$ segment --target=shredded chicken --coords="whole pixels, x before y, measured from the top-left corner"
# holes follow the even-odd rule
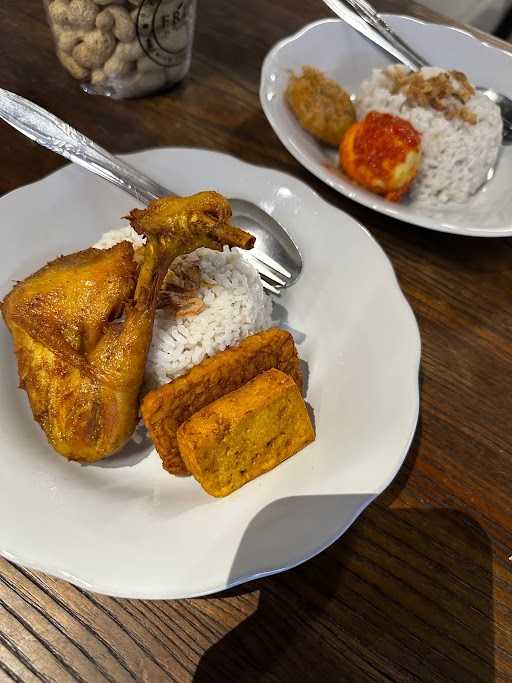
[[[176,258],[166,276],[159,296],[157,308],[172,308],[176,318],[193,316],[199,314],[205,307],[202,300],[198,295],[198,289],[211,286],[211,282],[203,277],[200,267],[200,258],[193,252]],[[141,263],[144,257],[144,246],[135,249],[134,260],[137,264]]]
[[[191,291],[199,289],[202,284],[202,275],[200,267],[200,259],[195,253],[178,257],[173,263],[164,283],[164,287],[174,287],[186,291]]]
[[[188,254],[179,257],[174,261],[167,275],[160,293],[159,308],[172,307],[175,311],[176,318],[186,317],[196,315],[204,309],[204,304],[197,291],[204,285],[199,258],[196,254]]]

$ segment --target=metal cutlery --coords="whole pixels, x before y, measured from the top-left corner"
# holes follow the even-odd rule
[[[172,192],[121,159],[111,154],[65,122],[31,101],[9,91],[0,88],[0,118],[34,141],[105,179],[128,193],[140,202],[146,204],[160,196],[173,196]],[[302,269],[302,257],[295,243],[282,226],[271,216],[254,203],[240,198],[230,198],[230,202],[235,220],[256,236],[256,248],[242,255],[255,266],[261,277],[264,288],[277,296],[282,289],[294,283]]]

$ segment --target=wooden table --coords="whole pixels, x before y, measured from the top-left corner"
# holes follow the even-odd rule
[[[512,681],[512,441],[510,433],[512,410],[512,240],[460,238],[408,226],[362,208],[332,191],[299,166],[278,141],[262,113],[258,100],[259,69],[264,55],[275,42],[310,21],[329,14],[319,0],[239,2],[227,0],[200,3],[193,67],[187,82],[167,95],[121,103],[87,96],[59,69],[40,1],[1,0],[0,85],[29,97],[118,153],[162,145],[190,145],[225,151],[252,163],[270,165],[303,179],[325,198],[366,225],[391,258],[402,287],[418,318],[423,341],[421,421],[407,461],[391,486],[333,547],[299,568],[208,599],[153,602],[115,599],[85,592],[59,580],[0,561],[0,680],[25,681],[312,681],[426,681]],[[62,160],[0,125],[2,168],[0,194],[36,180],[63,164]],[[405,0],[376,1],[380,8],[435,19],[433,14]]]

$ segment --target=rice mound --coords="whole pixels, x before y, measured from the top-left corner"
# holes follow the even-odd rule
[[[152,342],[146,365],[145,391],[157,387],[184,373],[207,357],[238,343],[247,336],[271,326],[272,301],[265,295],[260,278],[255,268],[242,257],[237,249],[225,247],[222,252],[201,248],[193,252],[198,258],[203,282],[196,295],[203,300],[204,309],[195,316],[176,318],[172,308],[157,309]],[[93,247],[100,249],[108,248],[123,240],[131,242],[136,248],[144,245],[145,240],[130,227],[106,232]]]
[[[404,94],[400,92],[393,94],[390,90],[392,80],[388,76],[399,70],[404,75],[409,73],[405,66],[393,65],[384,69],[374,69],[370,78],[363,82],[356,100],[356,109],[359,119],[371,111],[393,114],[409,121],[422,136],[422,160],[416,181],[411,190],[411,199],[419,203],[465,202],[486,181],[488,172],[496,163],[502,140],[502,119],[499,107],[484,95],[476,92],[464,106],[477,117],[475,126],[459,119],[448,120],[443,113],[430,107],[412,106],[407,102]],[[419,71],[426,79],[444,72],[435,67],[425,67]]]

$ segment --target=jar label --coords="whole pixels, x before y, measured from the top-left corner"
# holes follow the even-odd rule
[[[136,25],[138,39],[145,53],[157,64],[164,67],[176,66],[181,64],[186,60],[189,48],[191,35],[191,28],[193,19],[190,15],[193,10],[192,5],[192,0],[143,0],[138,10]]]

